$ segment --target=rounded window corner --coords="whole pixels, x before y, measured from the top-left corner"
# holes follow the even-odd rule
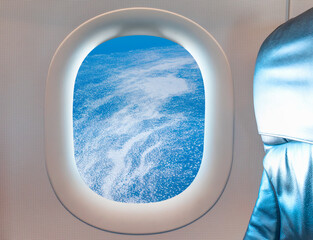
[[[204,29],[192,21],[180,15],[163,10],[146,8],[128,8],[114,11],[100,15],[84,23],[76,29],[61,43],[54,56],[50,65],[46,86],[45,107],[45,132],[46,166],[50,182],[58,198],[67,210],[79,219],[88,224],[97,228],[112,232],[130,234],[150,234],[170,231],[185,226],[199,218],[211,209],[218,200],[223,192],[227,183],[232,165],[233,143],[233,121],[234,117],[233,96],[233,86],[229,64],[225,54],[215,39]],[[102,43],[114,38],[132,35],[146,35],[164,38],[179,44],[187,50],[196,61],[201,72],[204,85],[205,109],[203,155],[200,167],[196,176],[191,184],[178,195],[163,201],[147,203],[129,203],[112,201],[97,194],[86,185],[78,172],[74,156],[73,129],[73,97],[75,80],[79,69],[86,56],[96,47]]]

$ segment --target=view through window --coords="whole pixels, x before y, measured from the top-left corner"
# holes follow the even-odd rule
[[[103,43],[90,52],[81,65],[76,78],[74,90],[73,113],[73,125],[75,158],[78,170],[85,183],[96,193],[108,199],[120,202],[142,203],[162,201],[173,197],[184,191],[193,181],[200,167],[203,154],[205,97],[203,82],[199,68],[192,56],[181,46],[167,39],[150,36],[129,36],[112,39]]]

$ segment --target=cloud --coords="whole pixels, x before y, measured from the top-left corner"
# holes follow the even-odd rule
[[[193,104],[187,99],[198,99],[198,105],[192,106],[204,111],[203,85],[201,75],[193,58],[182,47],[175,47],[149,49],[106,55],[95,55],[88,58],[78,75],[76,81],[74,96],[74,135],[75,157],[79,171],[88,186],[102,196],[113,200],[127,202],[149,202],[157,201],[172,197],[185,189],[192,181],[199,167],[202,156],[202,152],[197,151],[189,158],[194,159],[196,168],[184,175],[184,165],[177,155],[193,154],[184,152],[184,146],[179,145],[179,138],[182,144],[188,144],[187,149],[203,143],[203,135],[204,121],[203,117],[192,118],[182,110],[182,106],[173,100],[177,99],[187,105]],[[169,185],[168,196],[158,196],[154,193],[159,191],[158,182],[170,182],[173,172],[177,172],[186,180],[183,189],[173,190],[175,182]],[[196,142],[193,138],[188,140],[186,136],[181,136],[181,131],[192,132],[199,138]],[[188,124],[197,121],[196,125]]]

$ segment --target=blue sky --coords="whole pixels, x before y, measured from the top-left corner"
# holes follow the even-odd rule
[[[133,35],[135,36],[128,36],[112,39],[101,44],[88,54],[90,56],[98,54],[107,54],[121,52],[126,52],[140,49],[141,50],[152,48],[164,47],[168,47],[177,45],[177,44],[169,40],[163,38],[143,35],[141,36]]]

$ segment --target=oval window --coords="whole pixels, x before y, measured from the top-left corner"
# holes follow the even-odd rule
[[[219,199],[225,188],[230,172],[232,161],[233,133],[233,87],[229,65],[225,54],[214,38],[205,30],[197,24],[182,16],[163,10],[144,8],[132,8],[119,10],[97,16],[78,27],[64,40],[57,50],[50,65],[46,86],[45,113],[45,132],[46,166],[50,182],[57,197],[66,209],[79,219],[97,228],[113,232],[132,234],[147,234],[164,232],[176,229],[195,221],[209,211]]]
[[[127,36],[113,39],[101,44],[88,54],[81,65],[76,78],[74,90],[73,113],[73,124],[75,159],[80,174],[84,181],[94,192],[108,199],[120,202],[144,203],[162,201],[173,197],[185,190],[194,179],[199,169],[203,153],[204,127],[204,115],[205,105],[203,81],[199,67],[191,55],[181,46],[167,39],[151,36]]]

